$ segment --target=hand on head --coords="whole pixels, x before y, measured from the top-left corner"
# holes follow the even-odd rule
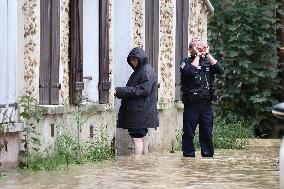
[[[209,46],[205,44],[200,40],[193,40],[190,44],[189,49],[191,54],[196,55],[204,55],[208,53],[209,53]]]

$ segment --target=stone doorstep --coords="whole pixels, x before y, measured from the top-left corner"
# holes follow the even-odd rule
[[[18,132],[22,132],[24,129],[25,124],[23,122],[19,122],[17,123],[8,123],[0,124],[1,130],[2,131],[4,132],[2,133],[11,133]]]

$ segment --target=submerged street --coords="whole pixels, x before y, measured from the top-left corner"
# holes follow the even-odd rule
[[[180,188],[209,189],[216,188],[220,189],[224,188],[233,189],[272,189],[279,188],[278,163],[277,164],[279,149],[277,145],[264,144],[259,147],[259,144],[250,146],[245,150],[217,150],[216,155],[214,159],[202,159],[198,153],[198,158],[192,159],[186,159],[182,157],[180,152],[162,155],[156,154],[151,154],[141,159],[134,157],[120,157],[114,161],[107,161],[99,163],[72,166],[67,170],[48,172],[8,172],[6,176],[0,182],[0,188],[7,189],[23,189],[74,188],[78,189],[97,188],[114,188],[118,189],[137,188]]]

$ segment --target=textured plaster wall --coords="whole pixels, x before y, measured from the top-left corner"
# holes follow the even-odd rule
[[[114,108],[114,84],[113,77],[114,79],[113,72],[113,67],[114,59],[113,61],[114,55],[114,19],[114,7],[113,9],[114,4],[113,0],[109,0],[109,74],[109,79],[111,83],[111,88],[109,91],[109,106],[112,108]]]
[[[39,0],[24,0],[22,8],[23,8],[24,22],[24,83],[25,81],[24,88],[24,94],[32,96],[38,98],[39,92],[39,71],[40,49],[40,5]]]
[[[207,9],[202,0],[191,0],[189,4],[189,41],[190,41],[197,38],[203,40],[201,41],[207,42],[207,21],[208,17],[207,13]]]
[[[0,138],[0,140],[3,144],[3,142],[7,142],[7,151],[4,149],[3,148],[1,152],[0,150],[0,156],[1,168],[15,168],[18,164],[18,153],[20,149],[20,146],[19,133],[17,132],[13,133],[6,133],[5,135],[1,135]]]
[[[75,137],[77,137],[77,127],[75,119],[71,116],[67,114],[50,114],[46,115],[45,119],[40,122],[40,127],[37,129],[40,134],[39,139],[41,140],[42,150],[48,147],[54,142],[56,137],[63,134],[70,134]],[[83,143],[91,140],[90,134],[91,126],[93,127],[94,138],[98,138],[102,130],[108,138],[108,142],[112,140],[114,136],[115,130],[114,123],[115,125],[115,115],[113,111],[102,111],[104,112],[99,112],[88,119],[88,115],[83,113],[80,118],[82,122],[88,120],[82,125],[81,130],[80,139]],[[51,127],[52,123],[54,126],[54,137],[51,136]]]
[[[159,71],[158,75],[160,84],[159,93],[159,103],[164,104],[170,105],[174,101],[175,89],[175,43],[176,7],[176,0],[160,0],[160,42],[159,67]],[[207,18],[208,20],[207,10],[202,0],[191,0],[189,4],[189,35],[188,37],[189,41],[196,38],[200,39],[205,42],[207,42]]]
[[[160,0],[160,40],[159,71],[159,80],[160,84],[159,93],[159,101],[165,103],[170,103],[174,100],[175,86],[175,0]]]
[[[70,21],[69,14],[69,6],[70,0],[61,0],[60,3],[60,52],[59,81],[61,84],[61,89],[59,92],[59,100],[60,104],[69,104],[69,70],[68,66],[69,58],[68,59],[69,54],[68,50],[69,46],[69,19]]]
[[[133,25],[132,23],[133,39],[133,44],[135,47],[139,47],[143,48],[145,43],[145,36],[144,38],[145,33],[144,28],[145,30],[145,21],[144,17],[145,9],[145,0],[132,0],[132,19]]]

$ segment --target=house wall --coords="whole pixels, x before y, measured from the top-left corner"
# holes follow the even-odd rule
[[[24,26],[24,67],[24,94],[29,95],[38,99],[39,93],[39,72],[40,50],[40,0],[24,0],[22,5],[23,9],[24,23],[22,23]]]
[[[68,64],[69,60],[68,55],[69,57],[69,20],[70,22],[69,13],[69,4],[70,0],[61,0],[60,3],[60,55],[59,76],[59,81],[61,84],[61,89],[59,92],[59,103],[62,104],[68,105],[69,103],[69,69]]]
[[[181,102],[175,102],[175,69],[179,69],[179,65],[175,65],[175,43],[176,9],[175,5],[177,0],[160,0],[160,34],[159,32],[160,40],[158,70],[158,79],[160,86],[158,93],[159,102],[158,102],[160,126],[156,130],[150,129],[148,136],[150,143],[150,151],[169,152],[176,143],[176,136],[182,128],[182,121],[183,107]],[[189,40],[197,38],[201,39],[206,42],[207,40],[207,10],[202,0],[191,0],[189,4]],[[132,0],[133,42],[135,46],[144,47],[145,41],[145,14],[145,0]],[[133,154],[133,146],[132,142],[126,130],[118,133],[116,135],[122,139],[117,138],[118,151],[119,155],[126,155]]]
[[[143,0],[132,0],[132,21],[133,27],[132,31],[133,39],[133,46],[143,48],[145,45],[145,28],[144,30],[145,24],[145,14],[144,16],[145,10],[145,1]]]
[[[189,39],[187,40],[191,41],[193,39],[200,39],[205,42],[207,42],[207,34],[208,14],[207,9],[205,6],[203,2],[203,0],[190,0],[189,7]]]
[[[97,105],[97,114],[90,119],[83,127],[81,139],[86,141],[90,136],[90,128],[91,124],[95,128],[102,126],[106,128],[111,141],[116,131],[118,150],[118,154],[122,155],[131,154],[133,151],[127,148],[132,146],[131,140],[126,130],[116,130],[116,115],[120,106],[120,102],[114,98],[113,94],[115,86],[125,86],[127,80],[132,71],[126,62],[126,58],[129,51],[134,47],[145,47],[145,4],[144,0],[110,0],[110,36],[109,40],[110,66],[110,79],[111,83],[110,98],[110,103],[105,105]],[[151,130],[148,136],[150,140],[150,151],[169,151],[175,142],[177,133],[182,127],[182,106],[178,103],[174,102],[175,94],[175,69],[179,68],[175,63],[175,37],[176,9],[175,4],[177,0],[160,0],[160,41],[158,71],[158,79],[160,84],[159,93],[159,109],[160,127],[156,130]],[[39,76],[40,54],[40,0],[22,0],[18,1],[22,10],[19,7],[18,24],[18,35],[22,34],[23,38],[19,37],[18,44],[19,51],[18,62],[23,62],[22,66],[18,67],[17,75],[19,82],[17,84],[19,95],[29,95],[38,99],[39,95]],[[70,0],[60,0],[60,55],[59,80],[62,86],[59,95],[60,106],[44,106],[46,114],[45,118],[39,123],[38,127],[43,145],[42,148],[46,147],[54,141],[50,129],[52,124],[61,125],[60,123],[64,123],[62,127],[66,130],[74,128],[74,124],[70,120],[70,116],[63,111],[68,108],[69,102],[69,70],[68,66],[69,30],[69,4]],[[201,0],[191,0],[189,4],[189,40],[199,38],[205,41],[207,40],[207,11]],[[11,162],[18,158],[17,153],[13,153],[14,155],[7,159],[5,155],[1,155],[2,160]],[[7,135],[12,144],[14,142],[19,144],[19,135],[15,134],[12,136]],[[86,116],[84,112],[89,105],[83,105],[82,116]],[[19,150],[16,146],[13,150]],[[95,95],[93,99],[98,99]]]

